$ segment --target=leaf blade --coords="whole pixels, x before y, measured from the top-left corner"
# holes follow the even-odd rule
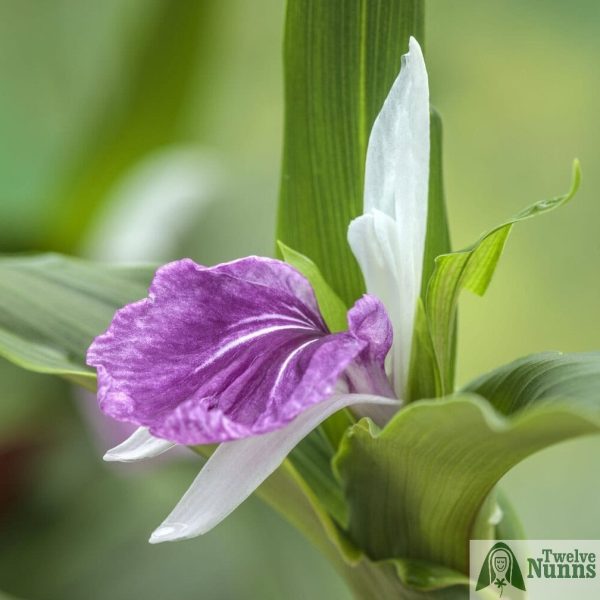
[[[94,387],[95,372],[85,364],[85,354],[92,339],[107,327],[116,309],[145,296],[155,267],[115,267],[52,254],[27,257],[0,257],[0,355],[22,367],[33,371],[65,376],[89,387]]]
[[[581,177],[579,162],[574,160],[571,187],[567,193],[551,199],[540,201],[523,210],[507,221],[484,235],[472,246],[464,250],[438,256],[435,261],[435,268],[429,280],[425,304],[431,335],[431,340],[438,362],[442,384],[442,395],[453,392],[454,380],[454,356],[457,302],[462,290],[466,289],[482,296],[488,288],[513,225],[520,222],[551,211],[568,203],[574,196],[579,188]]]
[[[333,464],[344,488],[349,507],[350,539],[374,559],[398,557],[428,561],[465,572],[468,565],[468,541],[470,537],[494,535],[492,529],[477,518],[489,495],[504,474],[527,456],[563,440],[600,432],[600,353],[565,355],[553,353],[529,357],[503,367],[475,381],[458,396],[412,403],[398,413],[382,431],[364,419],[349,429]],[[505,398],[520,398],[519,402],[508,405]]]

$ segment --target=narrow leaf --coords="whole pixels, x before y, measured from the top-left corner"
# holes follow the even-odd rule
[[[487,289],[491,280],[507,239],[514,224],[519,222],[548,212],[565,204],[573,198],[580,184],[580,170],[578,161],[574,161],[571,189],[564,195],[535,203],[499,226],[484,235],[472,246],[464,250],[439,256],[435,262],[435,269],[428,283],[425,307],[434,348],[442,382],[442,393],[451,393],[454,385],[454,356],[456,311],[458,299],[461,291],[467,289],[479,295],[483,295]]]
[[[432,107],[430,117],[430,160],[428,198],[428,217],[422,279],[422,297],[425,297],[428,282],[435,267],[435,259],[442,254],[448,253],[451,249],[449,227],[448,223],[443,182],[442,151],[442,122],[439,113]]]

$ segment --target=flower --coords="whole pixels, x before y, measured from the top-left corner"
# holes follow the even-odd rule
[[[278,466],[297,443],[327,417],[347,405],[383,424],[399,406],[406,382],[414,316],[420,289],[426,223],[429,150],[429,117],[427,79],[422,53],[413,37],[401,71],[373,127],[367,153],[364,214],[350,224],[348,239],[365,277],[369,294],[359,299],[347,315],[348,331],[331,333],[323,321],[310,283],[290,265],[269,258],[250,257],[212,267],[203,267],[186,258],[158,269],[146,299],[119,309],[107,331],[95,339],[88,351],[88,364],[97,368],[99,405],[104,412],[118,420],[134,423],[140,427],[130,438],[106,454],[105,460],[133,461],[160,454],[175,445],[220,444],[176,507],[151,537],[151,542],[188,538],[208,531],[235,509]]]
[[[142,427],[126,443],[106,455],[108,459],[130,460],[158,454],[175,444],[190,445],[224,443],[214,454],[188,494],[195,516],[180,517],[181,507],[153,537],[154,541],[191,536],[207,530],[232,510],[283,461],[286,455],[307,433],[336,410],[352,404],[393,403],[394,394],[385,375],[384,360],[392,341],[392,329],[381,301],[364,295],[348,313],[348,331],[331,334],[322,320],[312,288],[302,275],[284,262],[266,258],[250,257],[209,268],[203,267],[188,259],[173,262],[157,270],[147,298],[118,310],[108,330],[95,339],[88,351],[87,362],[98,369],[98,399],[102,411],[115,419],[130,422]],[[206,483],[206,477],[222,479],[228,494],[218,494],[219,482]]]

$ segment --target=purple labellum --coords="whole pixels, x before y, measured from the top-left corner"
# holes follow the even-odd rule
[[[157,271],[147,298],[118,310],[107,331],[92,343],[86,361],[98,370],[98,397],[101,409],[113,418],[146,427],[154,436],[185,445],[216,443],[263,434],[283,427],[304,411],[340,390],[394,397],[384,372],[384,360],[392,341],[392,329],[383,305],[373,296],[363,296],[348,313],[349,331],[331,334],[321,318],[313,291],[307,280],[289,265],[273,259],[250,257],[209,268],[202,267],[187,259],[168,264]]]

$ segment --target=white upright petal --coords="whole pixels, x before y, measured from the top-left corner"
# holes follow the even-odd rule
[[[152,436],[146,427],[140,427],[128,438],[122,443],[106,452],[103,459],[110,462],[114,461],[119,462],[133,462],[157,456],[167,451],[175,445],[172,442]]]
[[[428,79],[422,51],[417,41],[410,37],[409,52],[402,57],[402,67],[373,125],[368,145],[365,172],[364,213],[376,209],[381,210],[399,222],[405,222],[403,229],[410,233],[415,225],[424,234],[427,203],[429,164],[429,100]]]
[[[365,170],[364,215],[350,224],[349,242],[363,272],[368,292],[380,298],[384,303],[394,325],[394,344],[392,358],[394,387],[399,396],[403,396],[409,362],[416,305],[420,292],[427,217],[430,138],[429,133],[429,98],[427,74],[421,49],[417,41],[411,37],[408,54],[403,57],[401,72],[394,83],[374,124],[369,141]]]
[[[321,422],[335,412],[352,404],[397,404],[397,401],[382,397],[356,394],[346,395],[338,394],[308,409],[286,426],[278,430],[262,435],[221,444],[209,459],[190,487],[172,512],[150,538],[150,543],[156,543],[190,538],[205,533],[217,525],[237,507],[279,466],[294,447]]]

